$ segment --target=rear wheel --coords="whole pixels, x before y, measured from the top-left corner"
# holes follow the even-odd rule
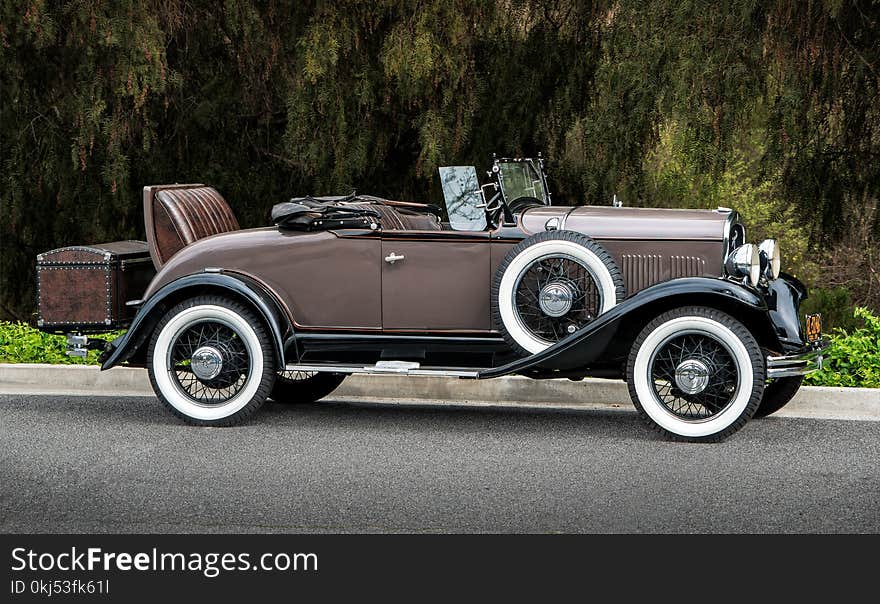
[[[712,442],[722,440],[742,427],[755,412],[763,395],[765,368],[760,348],[747,328],[726,313],[705,307],[685,307],[664,313],[652,321],[642,330],[632,347],[627,366],[627,382],[633,402],[643,420],[666,436],[675,440]]]
[[[173,414],[190,424],[208,426],[230,426],[244,422],[261,406],[268,396],[276,377],[273,345],[266,328],[260,318],[249,308],[237,302],[218,296],[202,296],[179,303],[166,314],[155,329],[148,348],[147,365],[151,383],[158,397]]]
[[[770,380],[765,386],[763,397],[759,406],[753,418],[762,418],[770,415],[780,410],[791,401],[801,386],[805,376],[790,376]]]
[[[275,402],[289,404],[311,403],[321,399],[333,392],[345,379],[345,374],[291,370],[286,370],[279,373],[270,396]]]

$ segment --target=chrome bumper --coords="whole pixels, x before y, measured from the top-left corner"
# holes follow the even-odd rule
[[[822,368],[824,350],[829,344],[828,340],[824,338],[792,354],[781,356],[768,356],[766,360],[767,366],[767,379],[794,376],[800,376],[815,372]]]

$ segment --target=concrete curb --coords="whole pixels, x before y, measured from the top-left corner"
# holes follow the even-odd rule
[[[580,382],[565,380],[535,380],[518,376],[484,380],[464,380],[440,377],[380,375],[355,375],[349,377],[331,397],[337,400],[345,400],[418,404],[525,406],[577,409],[633,409],[625,383],[621,381],[588,378]],[[24,364],[0,364],[0,394],[42,394],[108,396],[154,396],[146,371],[138,368],[118,367],[102,373],[96,366]],[[779,412],[778,416],[880,421],[880,389],[823,387],[803,387],[792,402]]]

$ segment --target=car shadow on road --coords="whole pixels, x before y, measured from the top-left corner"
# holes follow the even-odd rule
[[[257,431],[309,428],[378,431],[402,430],[408,432],[434,433],[439,430],[453,430],[475,432],[533,433],[550,429],[561,432],[575,432],[593,436],[653,438],[653,432],[644,427],[632,410],[613,410],[488,406],[484,404],[428,404],[416,401],[388,402],[328,398],[319,402],[306,404],[281,404],[270,400],[244,424],[231,428],[192,428],[175,417],[154,397],[141,396],[1,395],[0,400],[0,414],[6,424],[15,425],[17,415],[23,423],[30,423],[36,415],[41,421],[59,425],[112,426],[127,430],[140,426],[161,430],[174,429]]]
[[[423,430],[429,432],[440,430],[523,432],[532,434],[537,431],[578,432],[586,435],[619,438],[626,436],[653,437],[652,432],[645,428],[632,409],[611,410],[607,409],[576,409],[455,403],[389,402],[329,398],[312,404],[280,404],[270,400],[254,419],[262,424],[293,425],[325,425],[329,420],[350,426],[358,425],[370,430],[404,429],[410,431]]]
[[[365,401],[330,397],[319,402],[306,404],[282,404],[269,400],[247,423],[231,428],[209,428],[188,426],[168,412],[156,398],[144,396],[130,397],[51,395],[1,395],[0,400],[0,415],[10,429],[17,423],[17,415],[23,424],[30,424],[37,415],[41,422],[94,429],[100,426],[129,431],[140,426],[161,432],[183,430],[279,433],[294,430],[331,430],[383,434],[400,432],[430,435],[445,431],[479,434],[503,434],[516,437],[537,434],[576,435],[583,438],[669,442],[656,432],[645,426],[631,407],[624,407],[619,410],[496,406],[481,404],[455,403],[430,404],[416,401]],[[761,424],[768,426],[774,422],[766,420]]]

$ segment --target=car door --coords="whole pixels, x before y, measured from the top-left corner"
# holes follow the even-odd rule
[[[490,253],[489,234],[484,232],[426,231],[401,231],[390,230],[382,232],[382,317],[383,331],[490,331]]]
[[[260,253],[242,254],[242,262],[258,264],[260,268],[252,273],[259,275],[274,290],[282,293],[281,297],[289,308],[298,328],[309,330],[381,330],[381,280],[380,257],[381,243],[377,236],[360,230],[340,230],[336,231],[279,233],[273,245],[262,246]]]

